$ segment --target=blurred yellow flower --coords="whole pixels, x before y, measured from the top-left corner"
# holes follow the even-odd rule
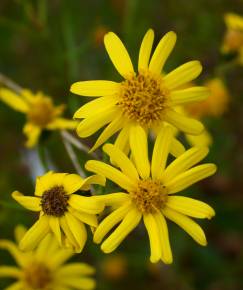
[[[86,170],[100,174],[111,180],[122,188],[122,192],[108,194],[94,197],[98,200],[102,200],[107,206],[113,207],[113,212],[101,221],[94,233],[94,243],[101,243],[105,236],[109,234],[103,242],[101,248],[105,253],[109,253],[115,250],[125,238],[140,222],[142,217],[149,237],[151,253],[150,259],[153,263],[157,262],[161,259],[166,263],[172,263],[172,254],[170,246],[168,231],[165,217],[173,221],[185,230],[195,241],[204,246],[207,244],[204,232],[198,224],[188,217],[203,218],[210,218],[214,216],[214,210],[207,204],[191,198],[180,196],[174,196],[174,194],[207,177],[215,173],[217,167],[213,164],[203,164],[194,166],[199,162],[207,155],[208,151],[207,147],[194,147],[188,150],[166,167],[168,155],[172,141],[173,131],[170,126],[166,126],[158,135],[155,142],[151,162],[149,161],[147,143],[147,137],[145,132],[139,125],[138,128],[132,128],[130,141],[132,158],[131,160],[118,148],[111,144],[106,144],[103,148],[106,153],[113,159],[120,170],[100,161],[91,160],[86,163]],[[111,234],[110,231],[117,226]]]
[[[199,121],[184,116],[178,113],[173,109],[177,106],[205,99],[208,95],[208,89],[204,87],[192,87],[184,89],[180,89],[181,86],[195,79],[202,72],[202,67],[199,61],[190,61],[180,66],[167,74],[161,74],[166,61],[174,47],[176,40],[176,34],[172,31],[167,33],[160,41],[150,59],[154,36],[154,32],[150,28],[145,35],[142,42],[139,53],[138,66],[138,73],[136,73],[129,55],[125,47],[117,35],[112,32],[107,33],[104,38],[105,47],[113,64],[124,80],[120,82],[109,81],[105,80],[87,81],[83,81],[75,83],[71,86],[71,92],[79,95],[98,98],[82,106],[74,115],[74,119],[83,119],[77,127],[77,132],[79,136],[83,138],[92,135],[102,127],[106,126],[91,150],[94,150],[102,144],[115,133],[120,132],[114,144],[124,152],[129,146],[129,140],[131,137],[131,131],[142,128],[157,131],[163,126],[164,122],[168,122],[184,132],[196,135],[203,131],[203,126]],[[184,148],[178,141],[173,140],[172,147],[172,151],[177,155],[183,152]]]
[[[224,17],[225,22],[227,29],[224,39],[222,47],[222,52],[224,53],[237,52],[239,53],[240,62],[243,63],[243,17],[239,15],[232,13],[226,13]]]
[[[186,110],[189,115],[193,117],[201,119],[202,118],[206,116],[219,117],[220,117],[227,111],[229,104],[230,98],[231,98],[229,93],[225,85],[222,80],[218,78],[215,78],[208,81],[203,84],[210,90],[210,94],[209,97],[205,100],[201,102],[191,104],[185,107]]]
[[[125,256],[120,254],[116,254],[107,257],[103,260],[101,265],[102,273],[105,277],[111,280],[118,280],[124,278],[124,277],[127,273],[127,260]]]
[[[84,223],[92,227],[97,227],[97,219],[96,214],[101,212],[104,208],[103,203],[91,197],[83,196],[74,193],[80,191],[85,191],[89,190],[91,184],[96,184],[105,185],[105,177],[94,175],[83,180],[79,175],[63,173],[54,173],[51,171],[36,179],[35,197],[31,196],[25,196],[16,190],[12,194],[13,198],[20,204],[31,211],[40,212],[38,221],[29,229],[20,242],[20,246],[21,250],[29,251],[35,248],[40,242],[49,232],[53,232],[60,245],[70,248],[76,252],[81,252],[86,242],[87,236],[86,229]]]
[[[51,98],[46,96],[41,92],[35,94],[30,91],[25,89],[19,94],[18,94],[13,91],[6,88],[0,88],[0,100],[5,103],[13,109],[22,113],[26,114],[27,122],[24,127],[23,131],[27,138],[26,146],[29,148],[34,147],[38,142],[42,130],[70,129],[74,130],[77,126],[77,123],[75,121],[66,119],[61,117],[64,110],[65,105],[60,105],[55,107],[53,103]]]
[[[95,274],[95,269],[86,263],[70,263],[65,265],[66,261],[73,256],[72,251],[60,248],[57,242],[53,237],[52,234],[48,234],[41,242],[36,250],[28,252],[22,252],[14,242],[7,240],[0,240],[0,248],[8,250],[15,260],[17,264],[17,266],[0,265],[0,277],[8,277],[16,279],[17,281],[4,290],[70,290],[74,289],[87,290],[91,290],[95,288],[95,279],[89,276]],[[17,243],[21,239],[25,232],[25,228],[18,226],[16,229],[16,237]]]

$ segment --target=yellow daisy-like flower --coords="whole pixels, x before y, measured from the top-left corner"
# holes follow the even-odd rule
[[[15,260],[17,264],[17,266],[0,265],[0,277],[7,277],[16,279],[18,281],[3,290],[83,290],[91,290],[95,288],[95,280],[90,276],[95,273],[95,269],[86,263],[70,263],[65,265],[66,261],[73,256],[73,252],[69,250],[60,248],[55,238],[54,239],[52,234],[47,234],[35,251],[26,252],[22,252],[14,242],[7,240],[0,240],[0,248],[8,250]],[[26,231],[24,227],[18,226],[15,231],[17,243],[22,237]]]
[[[151,29],[145,34],[140,48],[138,62],[138,73],[136,73],[128,53],[118,36],[112,32],[105,35],[104,40],[105,47],[113,64],[117,70],[124,79],[122,82],[117,82],[104,80],[88,81],[83,81],[75,83],[71,86],[71,92],[84,96],[95,97],[100,97],[81,107],[74,115],[74,119],[83,119],[77,127],[77,132],[80,137],[88,137],[104,126],[106,126],[96,142],[92,150],[94,150],[114,134],[120,131],[115,143],[115,145],[125,152],[129,146],[129,139],[134,128],[139,128],[150,129],[157,132],[164,122],[170,123],[180,130],[192,134],[199,134],[203,129],[203,125],[197,120],[185,117],[174,110],[176,106],[205,99],[208,94],[208,89],[204,87],[192,87],[185,89],[180,89],[181,86],[193,80],[201,73],[202,67],[199,61],[190,61],[180,66],[167,74],[161,73],[165,63],[171,52],[176,42],[176,34],[173,32],[168,32],[160,41],[151,57],[151,53],[154,37],[154,33]],[[182,145],[173,139],[172,153],[183,153]]]
[[[167,226],[165,218],[172,220],[187,232],[195,241],[204,246],[207,244],[204,232],[198,224],[193,221],[190,217],[201,218],[210,218],[214,216],[214,210],[208,205],[202,202],[188,197],[176,196],[174,194],[203,179],[215,173],[217,167],[213,164],[205,164],[194,166],[206,156],[208,152],[207,147],[195,147],[188,150],[166,167],[167,159],[171,144],[173,133],[171,127],[167,126],[158,134],[155,142],[151,162],[149,161],[146,134],[141,127],[131,129],[131,135],[130,142],[132,157],[131,161],[120,149],[111,144],[106,144],[103,148],[106,153],[113,159],[120,170],[102,162],[93,160],[88,161],[85,166],[87,170],[103,175],[121,187],[126,192],[113,193],[95,197],[98,200],[102,200],[108,206],[113,206],[113,212],[101,221],[94,234],[94,243],[101,243],[106,238],[100,247],[105,253],[109,253],[115,250],[129,233],[143,220],[149,237],[151,252],[150,260],[154,263],[161,259],[166,263],[172,263],[172,257]],[[108,237],[107,236],[114,227],[117,227]]]
[[[26,147],[31,148],[35,146],[38,142],[42,130],[70,129],[74,130],[77,126],[77,122],[63,118],[61,116],[63,112],[65,107],[64,105],[54,106],[51,98],[45,95],[41,92],[34,94],[29,90],[24,89],[19,95],[12,91],[6,88],[0,88],[0,100],[5,103],[13,109],[22,113],[26,114],[27,122],[24,127],[23,131],[27,138]]]
[[[243,59],[243,17],[239,15],[232,13],[226,13],[224,17],[225,22],[227,29],[227,31],[225,35],[222,47],[222,53],[238,52],[241,59],[242,57]]]
[[[84,223],[92,227],[97,227],[97,219],[96,214],[101,212],[104,208],[104,204],[91,197],[78,195],[78,191],[85,191],[89,190],[91,184],[96,184],[105,185],[105,177],[94,175],[83,180],[79,175],[63,173],[54,173],[50,171],[43,176],[37,178],[35,192],[35,197],[31,196],[25,196],[17,191],[12,193],[13,198],[24,207],[32,211],[40,212],[39,219],[26,233],[20,243],[21,250],[29,251],[35,248],[40,242],[49,232],[53,232],[57,240],[61,246],[65,246],[70,248],[76,252],[81,252],[86,242],[87,236],[86,229]]]
[[[223,81],[219,78],[214,78],[205,82],[205,86],[210,90],[210,94],[208,98],[205,100],[201,102],[191,104],[185,107],[186,112],[192,117],[194,117],[200,119],[204,117],[210,116],[215,117],[221,117],[227,110],[229,106],[229,102],[231,97],[228,90],[225,85]]]

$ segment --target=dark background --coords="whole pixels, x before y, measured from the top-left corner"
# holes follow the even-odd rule
[[[187,196],[197,197],[213,206],[216,211],[216,217],[210,221],[203,221],[202,225],[207,235],[209,245],[205,248],[199,246],[179,228],[169,223],[170,235],[174,257],[174,263],[168,267],[162,264],[153,265],[148,262],[149,254],[148,238],[143,230],[132,233],[114,254],[104,255],[90,240],[82,254],[74,258],[89,262],[97,268],[98,290],[121,289],[186,290],[243,290],[243,225],[243,94],[242,67],[227,65],[231,60],[219,53],[225,30],[223,15],[227,12],[234,12],[243,15],[243,2],[239,0],[167,0],[163,1],[155,0],[119,0],[101,1],[56,0],[22,1],[0,0],[0,72],[7,76],[23,87],[29,88],[34,91],[41,90],[54,98],[55,103],[67,103],[66,117],[70,117],[82,102],[81,97],[69,93],[70,85],[75,81],[89,79],[119,79],[104,49],[102,41],[104,32],[111,30],[121,36],[129,51],[133,60],[137,59],[140,42],[147,29],[151,27],[155,30],[157,42],[164,33],[170,30],[176,31],[178,38],[176,46],[166,66],[166,70],[192,59],[197,59],[202,62],[204,69],[198,83],[216,76],[224,80],[230,92],[231,100],[228,110],[221,119],[209,118],[204,120],[214,139],[208,161],[218,164],[218,171],[215,176],[186,191]],[[59,134],[44,135],[38,148],[28,153],[24,147],[22,128],[25,121],[23,116],[0,103],[0,161],[0,238],[13,238],[13,231],[16,224],[20,222],[30,226],[36,218],[21,208],[9,196],[15,188],[29,195],[34,192],[33,169],[37,161],[33,160],[33,156],[39,156],[42,161],[48,157],[60,172],[74,172],[72,165],[65,153]],[[7,253],[0,251],[0,264],[11,264],[12,262]],[[78,153],[82,165],[89,157],[84,154]],[[0,290],[10,281],[0,281]]]

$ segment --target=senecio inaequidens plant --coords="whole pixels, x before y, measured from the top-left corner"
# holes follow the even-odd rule
[[[176,42],[176,34],[170,31],[162,38],[152,54],[154,35],[153,29],[149,29],[143,39],[139,50],[138,67],[136,72],[125,47],[117,35],[112,32],[107,33],[104,38],[105,47],[112,62],[116,69],[123,78],[121,82],[102,80],[82,81],[74,83],[71,87],[71,92],[83,96],[91,97],[92,101],[82,106],[73,116],[81,122],[61,118],[63,107],[54,107],[51,99],[39,93],[35,95],[23,89],[18,95],[9,89],[0,88],[0,99],[14,109],[26,114],[28,120],[23,130],[28,137],[27,147],[32,147],[37,144],[42,130],[65,129],[77,129],[78,136],[82,138],[91,136],[104,126],[103,130],[90,151],[92,152],[105,143],[103,150],[108,156],[107,162],[100,160],[89,160],[85,165],[86,170],[96,174],[85,178],[79,174],[59,173],[51,171],[37,178],[34,196],[28,196],[14,190],[12,197],[25,208],[38,214],[38,219],[29,230],[23,230],[17,241],[17,246],[6,240],[0,240],[0,247],[9,250],[21,268],[0,266],[0,276],[14,277],[19,280],[12,289],[52,289],[72,289],[94,289],[95,283],[92,278],[78,278],[73,275],[90,275],[95,271],[88,265],[80,264],[62,265],[73,253],[83,251],[87,238],[87,228],[91,229],[94,243],[101,243],[102,252],[111,254],[140,223],[144,223],[150,241],[150,262],[155,263],[161,260],[167,264],[172,263],[173,259],[170,242],[167,220],[171,220],[182,228],[200,245],[206,246],[207,242],[203,229],[191,218],[210,219],[215,215],[213,208],[201,201],[179,195],[179,192],[199,181],[214,174],[217,167],[212,163],[198,164],[208,153],[209,142],[204,142],[205,130],[200,118],[190,112],[189,105],[205,100],[210,94],[208,86],[195,86],[192,82],[203,71],[199,61],[189,61],[168,73],[164,72],[164,66]],[[190,149],[186,150],[182,143],[177,138],[178,132],[184,132],[188,138],[200,136]],[[106,192],[106,179],[112,181],[117,188],[112,194]],[[101,186],[103,193],[98,195],[93,184]],[[108,138],[116,135],[114,144],[107,143]],[[152,142],[152,154],[149,154],[148,142]],[[107,215],[100,215],[107,206],[109,210]],[[43,254],[50,253],[51,257],[43,260]],[[35,279],[31,276],[35,270]],[[76,285],[83,282],[83,287]]]

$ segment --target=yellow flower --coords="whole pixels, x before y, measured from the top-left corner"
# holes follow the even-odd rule
[[[0,265],[0,277],[9,277],[18,280],[4,290],[70,290],[74,289],[87,290],[95,289],[95,280],[90,276],[94,274],[95,269],[86,263],[70,263],[65,265],[66,261],[74,255],[71,250],[60,248],[57,242],[53,237],[52,234],[47,234],[35,251],[26,252],[22,252],[14,242],[7,240],[0,240],[0,248],[8,250],[15,260],[17,264],[17,266]],[[16,229],[16,240],[19,241],[25,232],[24,228],[19,225]]]
[[[242,57],[243,55],[243,17],[239,15],[232,13],[227,13],[224,18],[227,29],[227,31],[225,35],[224,40],[222,47],[222,52],[225,53],[235,52],[239,52]]]
[[[201,118],[206,116],[219,117],[223,115],[226,111],[228,108],[230,99],[230,95],[225,85],[222,80],[218,78],[215,78],[208,81],[203,84],[210,90],[210,94],[209,97],[205,100],[201,102],[191,104],[185,107],[187,113],[192,117],[198,118],[201,119]]]
[[[106,49],[113,64],[124,80],[120,82],[109,81],[105,80],[87,81],[83,81],[75,83],[71,86],[71,91],[76,94],[92,97],[100,97],[81,107],[74,115],[74,119],[83,119],[77,128],[78,135],[83,138],[92,135],[101,128],[106,126],[96,142],[92,150],[94,150],[114,134],[120,131],[115,143],[116,146],[125,152],[129,144],[129,138],[131,138],[131,131],[135,128],[140,128],[156,130],[162,126],[164,122],[168,122],[184,132],[197,135],[203,130],[203,126],[199,121],[182,116],[174,110],[174,107],[188,103],[205,99],[208,94],[208,89],[203,87],[192,87],[185,89],[178,88],[194,79],[201,73],[202,68],[200,62],[196,61],[190,61],[180,66],[167,74],[161,74],[165,63],[171,52],[176,42],[176,34],[173,32],[169,32],[161,39],[150,59],[154,36],[154,32],[150,29],[145,35],[142,42],[139,53],[138,66],[138,74],[134,70],[133,65],[126,49],[117,35],[111,32],[105,35],[104,42]],[[183,149],[174,139],[172,149],[178,153],[182,153]]]
[[[193,166],[199,162],[207,155],[208,151],[207,147],[194,147],[188,150],[166,167],[167,158],[170,149],[173,132],[171,126],[166,126],[158,135],[155,142],[151,162],[149,161],[146,134],[141,127],[131,129],[131,149],[132,157],[131,161],[120,149],[110,143],[103,146],[104,150],[116,163],[120,170],[102,162],[93,160],[88,161],[85,166],[87,170],[103,175],[121,187],[123,192],[113,193],[95,197],[97,200],[101,200],[108,206],[112,206],[113,212],[101,221],[94,233],[94,243],[100,243],[106,237],[101,246],[101,248],[105,253],[109,253],[115,250],[129,233],[139,224],[142,218],[149,236],[151,252],[150,260],[154,263],[161,259],[166,263],[172,263],[172,256],[165,217],[173,221],[181,227],[197,242],[201,245],[205,246],[207,242],[203,231],[199,225],[193,221],[190,217],[201,218],[210,218],[214,216],[214,210],[208,205],[202,202],[188,197],[178,196],[174,196],[174,194],[203,179],[215,173],[217,167],[213,164],[205,164]],[[117,228],[110,234],[109,234],[113,227]]]
[[[93,227],[97,227],[97,219],[96,214],[101,212],[104,207],[103,203],[91,197],[83,196],[74,193],[76,192],[89,190],[91,184],[105,184],[105,177],[94,175],[83,180],[79,175],[63,173],[54,173],[50,171],[43,176],[37,178],[35,192],[35,197],[31,196],[25,196],[17,191],[12,193],[13,198],[24,207],[32,211],[40,212],[38,221],[27,231],[20,243],[21,250],[29,251],[35,248],[39,243],[49,232],[53,232],[60,246],[65,246],[70,248],[76,252],[81,252],[85,244],[87,237],[86,229],[84,223]]]
[[[6,88],[0,88],[0,100],[1,100],[8,105],[13,109],[22,113],[26,114],[27,122],[24,127],[23,131],[27,138],[26,146],[29,148],[34,147],[38,142],[42,130],[70,129],[74,129],[77,127],[77,123],[75,121],[66,119],[61,117],[64,110],[64,105],[54,106],[51,98],[44,95],[40,92],[34,95],[31,91],[24,89],[19,95],[12,91]]]

